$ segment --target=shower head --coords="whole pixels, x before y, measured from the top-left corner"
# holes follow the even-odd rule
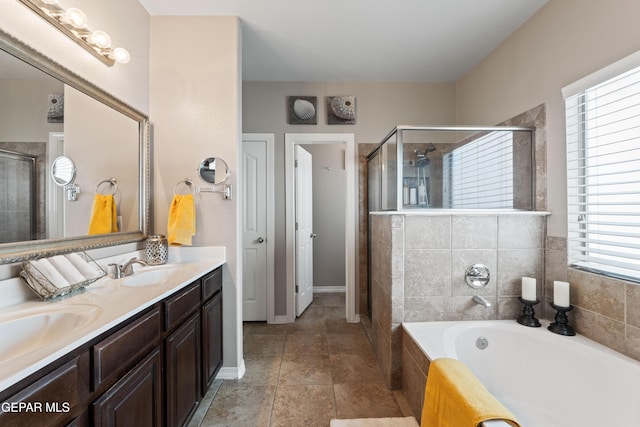
[[[436,150],[436,147],[431,143],[424,149],[424,153],[419,150],[415,148],[414,153],[416,156],[416,166],[418,167],[422,167],[427,166],[430,162],[431,160],[427,157],[428,153],[432,152]]]

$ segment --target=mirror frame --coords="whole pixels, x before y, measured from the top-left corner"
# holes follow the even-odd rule
[[[138,200],[138,222],[140,230],[132,232],[126,232],[95,236],[79,236],[55,239],[49,239],[0,244],[0,264],[6,264],[19,262],[38,257],[81,251],[142,241],[147,237],[150,229],[150,200],[151,188],[150,165],[150,125],[147,116],[75,73],[1,29],[0,30],[0,49],[22,60],[27,63],[134,120],[139,123],[139,170],[138,185],[139,189]]]

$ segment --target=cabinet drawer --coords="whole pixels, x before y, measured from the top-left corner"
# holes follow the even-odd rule
[[[159,343],[162,332],[162,328],[160,307],[158,305],[149,312],[113,334],[93,347],[94,367],[94,384],[96,388],[104,382],[110,382],[116,379]]]
[[[201,300],[200,289],[200,280],[190,285],[185,289],[170,297],[165,302],[165,325],[167,331],[176,326],[185,319],[192,313],[199,308]]]
[[[88,355],[85,351],[83,355],[79,356],[59,367],[0,404],[0,426],[39,426],[62,425],[68,423],[82,410],[80,406],[88,396],[89,370]]]
[[[203,301],[205,301],[211,297],[222,289],[222,268],[220,267],[215,270],[206,276],[202,279]]]

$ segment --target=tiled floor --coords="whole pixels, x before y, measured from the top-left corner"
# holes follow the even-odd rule
[[[350,324],[345,321],[344,294],[315,294],[313,303],[294,324],[282,325],[269,325],[265,323],[249,322],[244,323],[244,358],[246,366],[246,374],[241,380],[224,380],[202,422],[201,426],[328,426],[332,418],[394,417],[403,415],[397,400],[403,402],[398,393],[391,392],[385,385],[378,365],[370,345],[360,324]]]

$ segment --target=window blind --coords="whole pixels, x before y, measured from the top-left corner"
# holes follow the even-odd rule
[[[513,208],[513,132],[508,132],[491,132],[447,153],[443,157],[443,204],[445,208]]]
[[[640,66],[595,85],[566,98],[568,219],[569,263],[574,266],[640,282]]]

